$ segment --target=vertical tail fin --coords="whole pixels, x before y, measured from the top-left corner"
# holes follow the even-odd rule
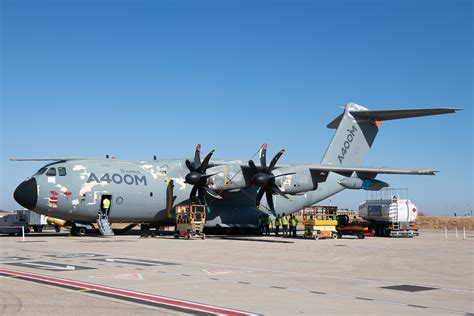
[[[325,154],[320,164],[345,165],[349,165],[354,166],[361,165],[366,158],[367,154],[373,143],[378,131],[377,122],[365,118],[360,119],[353,115],[356,111],[368,111],[368,109],[354,103],[349,103],[345,106],[344,113],[328,124],[327,128],[336,128],[336,131],[331,142],[328,147]]]

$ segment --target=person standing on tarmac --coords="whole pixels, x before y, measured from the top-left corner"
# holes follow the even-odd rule
[[[283,233],[283,237],[288,237],[288,219],[284,212],[281,217],[281,221]]]
[[[294,216],[292,215],[290,215],[289,224],[289,232],[288,236],[291,238],[293,233],[293,229],[294,219],[293,221]]]
[[[270,235],[270,223],[271,221],[269,216],[268,214],[264,216],[264,223],[265,231],[265,235],[268,236]]]
[[[279,228],[281,225],[281,219],[280,214],[278,214],[275,219],[275,236],[278,237],[279,233]]]
[[[291,220],[290,218],[292,229],[292,237],[295,238],[297,237],[297,227],[298,221],[297,219],[293,214]]]
[[[263,235],[263,219],[261,214],[257,219],[257,224],[259,228],[259,231],[260,235]]]

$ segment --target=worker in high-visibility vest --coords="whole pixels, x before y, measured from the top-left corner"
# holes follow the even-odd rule
[[[283,237],[287,237],[288,235],[288,219],[284,212],[281,217],[281,221],[283,233]]]
[[[281,225],[281,218],[280,214],[278,214],[275,219],[275,236],[278,237],[279,233],[279,229]]]
[[[268,236],[270,235],[270,225],[271,221],[269,216],[267,213],[263,218],[263,222],[265,231],[265,235]]]
[[[289,228],[288,237],[292,238],[290,237],[292,237],[294,226],[293,228],[294,223],[293,218],[295,216],[291,215],[290,216],[290,217],[288,221],[289,221]]]
[[[111,202],[109,198],[108,199],[107,197],[102,200],[102,216],[105,217],[108,215]]]
[[[297,233],[297,227],[298,221],[297,219],[293,214],[290,220],[291,231],[290,233],[294,239],[295,238],[297,237],[296,231]]]

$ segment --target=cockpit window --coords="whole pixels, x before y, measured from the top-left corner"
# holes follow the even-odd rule
[[[46,176],[56,176],[56,169],[54,168],[48,168],[50,169],[46,172]]]
[[[48,169],[46,167],[42,167],[44,168],[39,169],[36,174],[37,175],[41,175]]]
[[[67,175],[66,168],[64,167],[58,167],[58,172],[59,176],[65,176]]]

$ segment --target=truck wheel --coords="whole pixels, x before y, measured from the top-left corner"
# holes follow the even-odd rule
[[[201,237],[203,241],[204,240],[206,239],[206,235],[204,234],[203,233]]]
[[[86,228],[82,227],[78,227],[77,230],[78,237],[79,236],[85,236],[86,234]]]
[[[55,230],[58,234],[61,230],[61,227],[59,226],[55,226]]]
[[[365,235],[363,234],[359,234],[357,235],[358,239],[364,239],[365,237]]]
[[[334,233],[332,235],[333,240],[334,239],[338,239],[338,235]]]
[[[188,233],[187,236],[187,238],[188,240],[192,239],[193,235],[192,237],[192,233]]]
[[[318,234],[314,235],[314,239],[317,240],[321,239],[320,238],[320,236],[321,235]]]
[[[174,234],[174,239],[179,239],[179,234],[177,233]]]

